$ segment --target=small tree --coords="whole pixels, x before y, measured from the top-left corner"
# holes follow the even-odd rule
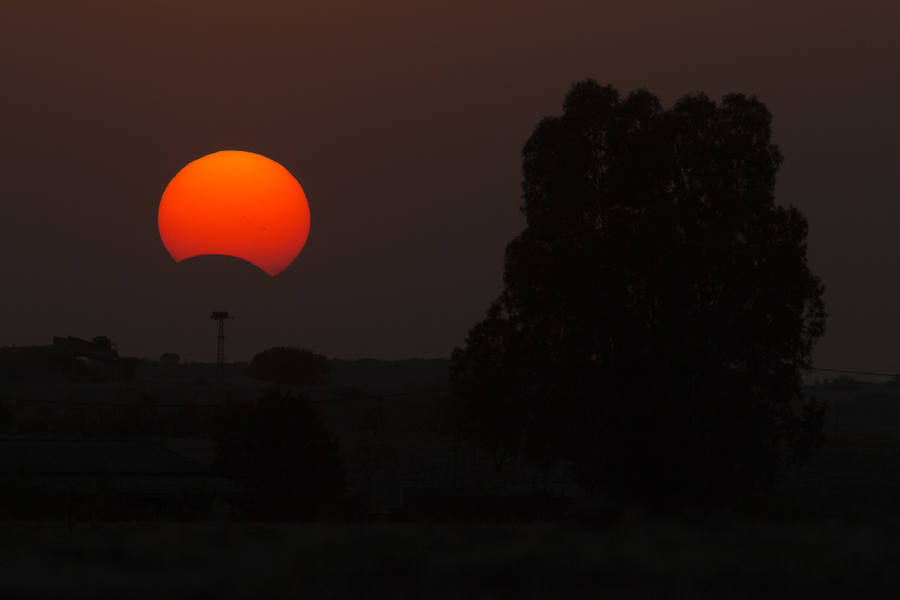
[[[287,347],[274,347],[261,352],[254,355],[248,367],[247,371],[250,376],[263,381],[268,381],[284,385],[323,385],[328,383],[330,370],[330,365],[327,357],[306,349]]]
[[[252,495],[251,510],[261,517],[290,518],[313,518],[324,504],[337,498],[344,488],[343,462],[337,445],[323,425],[314,406],[301,394],[283,393],[277,388],[265,392],[256,404],[234,406],[225,410],[217,440],[217,452],[214,468],[220,474],[231,477],[247,485]]]

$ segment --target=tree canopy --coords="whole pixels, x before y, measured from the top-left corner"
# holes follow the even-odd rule
[[[502,292],[453,355],[452,379],[460,416],[480,440],[539,462],[570,461],[580,484],[624,498],[658,504],[721,502],[769,485],[785,467],[806,457],[821,437],[822,408],[802,401],[801,371],[809,365],[813,344],[824,332],[823,284],[808,269],[806,251],[807,221],[797,209],[774,203],[775,178],[783,156],[771,140],[771,114],[757,98],[733,93],[717,103],[702,94],[685,96],[667,110],[648,90],[635,91],[623,99],[615,89],[589,80],[574,84],[565,99],[562,115],[542,119],[522,150],[522,209],[527,226],[506,248]]]
[[[306,349],[287,347],[273,347],[254,355],[248,367],[247,371],[250,376],[263,381],[270,381],[278,384],[291,385],[323,385],[328,383],[330,370],[330,365],[327,357]]]

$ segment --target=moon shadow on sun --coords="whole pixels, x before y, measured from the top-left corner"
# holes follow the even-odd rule
[[[285,167],[262,155],[245,151],[227,150],[213,153],[194,160],[179,171],[167,185],[160,201],[157,219],[161,241],[174,260],[178,262],[200,255],[229,255],[250,262],[273,278],[294,262],[305,245],[309,234],[310,220],[309,205],[302,187]]]
[[[197,277],[232,278],[241,282],[251,280],[266,281],[272,279],[262,268],[243,258],[221,254],[204,254],[186,258],[179,262],[187,272],[196,272]]]

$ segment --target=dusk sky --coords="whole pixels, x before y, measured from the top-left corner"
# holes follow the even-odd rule
[[[0,115],[3,218],[0,222],[0,345],[46,345],[54,335],[110,336],[124,355],[156,358],[163,352],[178,352],[192,360],[214,361],[216,329],[209,312],[226,309],[238,317],[227,324],[226,360],[245,360],[269,346],[304,346],[337,358],[447,357],[500,290],[504,246],[525,224],[520,212],[520,149],[542,116],[558,113],[571,83],[590,77],[626,93],[644,86],[669,105],[685,93],[702,91],[716,99],[731,91],[757,95],[774,114],[773,137],[786,158],[778,179],[777,202],[796,205],[809,219],[809,266],[826,283],[827,330],[814,355],[817,366],[900,372],[900,4],[894,0],[846,2],[731,2],[719,0],[668,2],[361,2],[105,1],[19,2],[0,2]],[[241,260],[208,256],[175,264],[160,241],[156,214],[164,187],[187,162],[222,149],[249,150],[279,161],[299,180],[308,197],[312,224],[307,245],[294,263],[274,279]]]

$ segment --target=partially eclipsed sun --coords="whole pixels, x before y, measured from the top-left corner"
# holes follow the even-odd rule
[[[302,250],[309,234],[310,214],[306,196],[298,181],[280,164],[259,154],[240,151],[221,151],[194,160],[177,173],[165,189],[159,206],[158,221],[160,236],[165,247],[176,262],[200,255],[226,255],[246,260],[273,277],[286,268]]]

